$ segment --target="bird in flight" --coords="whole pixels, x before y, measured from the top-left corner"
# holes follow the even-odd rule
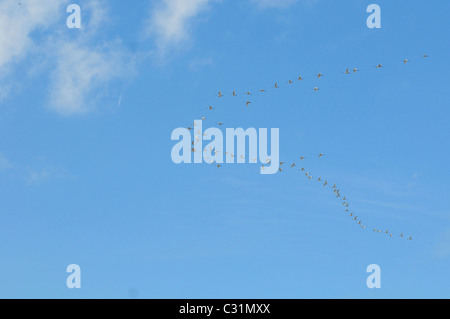
[[[279,88],[278,83],[275,83],[274,88]]]
[[[383,65],[381,64],[377,65],[376,68],[378,68],[378,69],[383,67]]]
[[[246,105],[248,108],[249,104],[253,103],[249,101],[248,102],[247,100]]]
[[[405,65],[408,61],[409,63],[409,59],[404,59],[403,62]]]
[[[299,81],[303,80],[303,79],[300,75],[298,78]]]
[[[360,70],[356,68],[354,68],[353,71],[354,73]]]
[[[320,89],[318,87],[313,87],[315,88],[312,90],[317,91]]]
[[[237,96],[236,91],[233,91],[232,95],[235,96]]]
[[[348,67],[345,72],[345,74],[350,74],[349,69]]]
[[[220,98],[223,96],[221,92],[222,91],[219,91],[218,96]]]
[[[321,153],[320,155],[319,153],[319,158],[320,158],[324,156],[325,155]]]
[[[317,75],[319,79],[323,76],[325,76],[321,73],[317,73],[319,74]]]

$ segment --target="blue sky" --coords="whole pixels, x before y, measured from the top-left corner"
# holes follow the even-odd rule
[[[0,297],[51,298],[412,298],[450,297],[448,286],[450,262],[449,149],[448,31],[450,2],[442,1],[377,1],[382,11],[382,29],[369,29],[366,24],[368,1],[297,0],[290,1],[222,0],[168,1],[159,0],[107,1],[22,1],[0,0]],[[305,155],[302,167],[338,185],[368,229],[361,229],[348,217],[330,189],[307,179],[296,168],[273,175],[259,175],[259,164],[226,165],[219,169],[210,165],[175,165],[171,159],[171,131],[190,124],[203,116],[209,117],[202,126],[215,127],[220,120],[227,127],[280,128],[280,158],[290,164]],[[82,30],[66,28],[66,5],[77,2],[82,10]],[[66,266],[78,263],[82,273],[82,289],[66,288]],[[367,265],[381,265],[382,289],[366,288]],[[247,108],[242,92],[267,88],[265,95],[253,95]],[[392,232],[395,238],[373,232],[374,227]],[[414,236],[411,242],[397,237],[400,232]],[[344,75],[345,68],[359,68],[356,74]],[[305,80],[287,85],[301,75]],[[276,81],[281,88],[271,89]],[[216,98],[219,90],[226,96]],[[239,97],[230,96],[234,89]]]

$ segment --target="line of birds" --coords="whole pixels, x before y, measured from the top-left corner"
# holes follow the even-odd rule
[[[306,171],[304,167],[299,169],[310,182],[314,180],[317,182],[323,183],[323,187],[329,186],[336,198],[341,200],[344,210],[347,214],[357,225],[363,229],[367,229],[368,228],[356,214],[355,212],[350,210],[350,204],[346,196],[342,194],[336,184],[331,185],[329,181],[319,176],[316,181],[312,174]],[[373,232],[386,234],[390,237],[394,237],[393,233],[387,230],[381,230],[377,228],[373,228]],[[347,68],[344,73],[348,75],[349,74],[359,72],[359,68]],[[198,142],[200,141],[200,136],[202,133],[199,129],[196,133],[200,135],[194,135],[194,139]],[[412,236],[405,236],[403,232],[397,237],[405,238],[408,240],[412,240]],[[283,166],[285,163],[283,160],[280,164],[279,172],[284,172]],[[231,153],[225,152],[225,155],[230,156],[233,158],[237,156]],[[272,88],[276,89],[280,88],[280,87],[277,81]],[[316,78],[320,78],[324,77],[324,73],[318,73]],[[403,65],[411,61],[408,59],[402,59]],[[209,151],[216,154],[219,152],[210,147]],[[289,166],[291,170],[297,166],[295,162]],[[224,97],[221,90],[218,92],[218,98]],[[244,95],[251,96],[253,93],[247,90]],[[196,124],[187,128],[190,131],[195,129]],[[264,169],[266,165],[270,165],[270,161],[268,161],[260,168]],[[385,67],[381,64],[374,66],[378,69]],[[298,82],[303,80],[303,76],[298,76],[297,78]],[[231,95],[235,97],[239,95],[234,90]],[[261,89],[257,92],[262,93],[266,92],[266,89]],[[429,58],[429,55],[423,54],[421,58]],[[247,107],[253,102],[249,101],[245,101]],[[211,105],[208,109],[209,111],[216,109]],[[321,153],[317,156],[320,158],[324,157],[324,153]],[[291,84],[295,83],[291,79],[286,83]],[[221,168],[222,164],[216,164],[216,168]],[[300,156],[300,161],[303,161],[306,157]],[[196,148],[192,148],[191,152],[197,152]],[[246,159],[242,153],[239,158]],[[219,127],[223,125],[223,122],[218,122]],[[318,91],[319,87],[314,87],[313,90]],[[257,160],[256,158],[251,160],[256,164]],[[206,120],[208,117],[202,117],[201,120]],[[210,161],[210,164],[214,164],[214,161]],[[192,141],[192,145],[194,145],[195,141]],[[204,152],[208,151],[205,147]],[[209,157],[205,157],[205,159],[209,159]],[[206,137],[206,134],[202,135]]]
[[[339,187],[334,183],[329,182],[326,178],[318,177],[317,179],[303,167],[297,170],[302,172],[307,180],[311,181],[315,181],[322,184],[324,188],[328,186],[332,190],[335,197],[340,200],[345,212],[357,225],[363,229],[367,229],[367,227],[362,221],[350,207],[350,203],[346,196],[342,193]],[[382,231],[374,227],[373,231],[379,233],[383,233],[389,235],[389,237],[394,237],[393,233],[386,230]],[[397,237],[405,238],[412,241],[412,236],[406,236],[402,233]],[[290,165],[290,169],[294,168],[297,166],[295,162]],[[300,161],[302,161],[306,158],[304,156],[300,156]],[[325,155],[321,153],[317,156],[321,158]],[[285,162],[280,162],[281,167],[284,163]],[[280,172],[284,171],[280,167]]]
[[[361,71],[355,67],[353,68],[347,68],[344,73],[348,75]],[[248,90],[243,93],[246,96],[253,96],[254,92]],[[257,89],[256,93],[264,93],[268,91],[265,89]],[[221,98],[225,96],[222,91],[219,91],[217,95],[218,98]],[[245,100],[245,104],[248,108],[253,102],[249,100]],[[271,88],[276,89],[280,88],[279,82],[275,82],[274,86]],[[326,75],[322,73],[319,73],[315,76],[320,79]],[[400,61],[404,64],[406,64],[412,60],[408,59],[404,59]],[[235,90],[231,92],[231,96],[235,97],[239,96]],[[384,64],[379,64],[374,67],[378,69],[384,68]],[[422,54],[420,58],[429,58],[430,56],[426,54]],[[297,81],[301,81],[305,79],[300,75],[297,77]],[[316,92],[320,90],[320,88],[316,86],[311,89]],[[294,84],[294,80],[288,80],[286,84]],[[212,110],[214,109],[211,105],[208,109]]]

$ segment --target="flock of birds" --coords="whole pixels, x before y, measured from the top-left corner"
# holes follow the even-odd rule
[[[347,68],[344,72],[344,74],[349,75],[361,71],[355,67],[353,68]],[[250,97],[255,93],[251,91],[244,91],[244,95]],[[377,69],[385,68],[383,64],[379,64],[373,67]],[[404,59],[400,61],[404,64],[411,62],[411,59]],[[279,89],[280,85],[277,81],[272,88],[275,89]],[[218,92],[217,97],[221,98],[225,96],[222,91]],[[326,75],[322,73],[319,73],[315,76],[320,79]],[[248,106],[253,103],[250,99],[245,101],[245,105]],[[256,93],[264,93],[268,91],[265,89],[259,89]],[[297,81],[303,81],[304,77],[300,75],[297,77]],[[288,80],[286,83],[289,85],[296,83],[292,80]],[[320,88],[316,86],[311,89],[316,92],[320,90]],[[232,91],[231,96],[236,97],[238,96],[236,91]],[[425,55],[421,55],[421,58],[429,58],[429,55],[423,54]],[[210,110],[214,109],[211,105],[209,108]]]
[[[367,229],[367,227],[356,213],[351,210],[349,201],[345,195],[341,193],[340,188],[335,184],[331,185],[329,181],[321,177],[315,178],[303,167],[297,170],[302,172],[307,180],[323,183],[323,187],[329,186],[336,198],[341,200],[344,210],[348,217],[363,229]],[[377,233],[383,233],[393,238],[394,234],[388,230],[382,230],[375,228],[372,230]],[[350,74],[359,72],[359,68],[347,68],[344,73],[348,75]],[[413,236],[406,236],[402,233],[397,237],[406,238],[411,241]],[[284,172],[283,166],[285,162],[281,161],[279,171]],[[276,89],[280,88],[279,83],[275,82],[273,88]],[[222,98],[224,96],[221,90],[218,92],[218,98]],[[407,64],[411,60],[407,59],[402,59],[403,64]],[[318,73],[317,78],[321,79],[325,75],[322,73]],[[246,99],[245,103],[247,107],[253,102]],[[295,162],[289,166],[291,170],[297,166]],[[238,95],[235,90],[230,94],[236,98]],[[251,96],[253,93],[247,90],[244,95]],[[385,67],[381,64],[374,66],[378,69]],[[301,81],[304,79],[300,74],[296,81]],[[320,90],[318,86],[311,89],[316,92]],[[235,157],[234,154],[225,152],[225,155]],[[194,137],[198,142],[200,139],[199,135],[194,135]],[[266,89],[261,89],[257,92],[262,93],[266,92]],[[295,82],[288,79],[287,84],[292,84]],[[209,106],[207,110],[214,110],[214,106]],[[300,161],[302,161],[306,158],[303,156],[299,156]],[[188,130],[193,130],[196,124],[192,127],[188,126]],[[430,58],[425,53],[421,58]],[[197,152],[196,148],[191,148],[191,152]],[[325,155],[321,153],[317,156],[321,158]],[[209,151],[217,153],[218,151],[211,149]],[[219,168],[223,165],[220,164],[215,165]],[[218,125],[223,125],[223,122],[218,122]],[[256,158],[251,160],[256,163],[257,159]],[[206,120],[206,117],[202,117],[201,120]],[[270,160],[265,164],[270,165]],[[201,130],[196,133],[201,134]],[[262,165],[263,170],[266,165]],[[239,157],[244,158],[242,154]],[[214,160],[209,163],[213,164]],[[20,1],[17,5],[21,5]],[[192,141],[192,145],[194,145],[194,141]],[[208,151],[205,147],[204,151]]]
[[[349,200],[346,195],[343,194],[337,185],[322,177],[318,177],[317,179],[303,167],[302,167],[297,170],[301,172],[308,181],[314,181],[318,183],[322,183],[325,190],[327,187],[332,191],[334,196],[340,201],[346,214],[355,224],[363,229],[367,229],[368,227],[361,219],[354,210],[351,209]],[[373,228],[373,232],[379,233],[391,237],[395,237],[404,238],[408,240],[412,240],[412,236],[401,233],[399,235],[395,235],[388,230],[382,230],[377,228]],[[359,68],[347,68],[344,73],[348,75],[359,72]],[[283,172],[286,165],[283,160],[280,164],[279,172]],[[290,165],[289,166],[288,170],[291,170],[298,166],[295,162]],[[216,96],[220,99],[224,97],[224,95],[220,90]],[[316,78],[320,79],[325,76],[323,73],[318,73]],[[243,93],[247,96],[252,96],[253,94],[250,90]],[[245,105],[248,107],[252,102],[250,99],[245,101]],[[226,156],[236,157],[235,154],[225,152]],[[403,58],[402,63],[407,64],[411,60]],[[280,87],[277,81],[272,88],[279,89]],[[194,135],[194,139],[198,142],[200,139],[200,135]],[[239,95],[235,91],[232,91],[231,96],[236,97]],[[378,70],[385,66],[381,64],[375,66]],[[267,89],[259,89],[258,93],[265,93]],[[301,81],[304,79],[300,74],[296,81]],[[305,158],[303,155],[299,157],[300,162],[303,162]],[[320,90],[318,86],[311,89],[316,92]],[[193,127],[189,126],[187,130],[195,130],[195,123]],[[262,167],[263,170],[266,165],[270,165],[270,161],[267,161]],[[208,107],[209,112],[215,109],[212,105]],[[211,148],[208,150],[217,154],[218,151]],[[286,82],[290,85],[294,83],[291,79]],[[317,158],[323,158],[325,154],[321,153]],[[421,58],[430,58],[425,53]],[[192,148],[191,152],[197,152],[196,148]],[[216,167],[221,168],[222,164],[216,164]],[[257,159],[250,159],[256,164]],[[208,118],[204,116],[200,119],[205,120]],[[218,122],[218,125],[223,125],[223,122]],[[202,134],[199,129],[196,134]],[[244,160],[244,154],[239,156]],[[209,163],[214,164],[214,160]],[[192,145],[194,145],[194,141],[192,141]],[[204,151],[208,151],[205,147]]]
[[[335,197],[340,201],[347,216],[358,226],[363,229],[367,229],[367,227],[356,213],[356,212],[351,209],[349,200],[348,200],[347,196],[343,194],[338,186],[334,182],[333,184],[326,179],[319,176],[317,179],[303,167],[298,170],[304,175],[307,180],[312,181],[323,184],[323,188],[329,187]],[[394,234],[388,230],[382,230],[375,228],[372,230],[377,233],[384,233],[390,237],[394,237]],[[408,240],[412,240],[412,236],[406,236],[402,232],[399,237],[403,238],[407,238]],[[297,166],[295,162],[288,168],[291,169]],[[300,161],[302,161],[306,158],[303,156],[299,156]],[[321,158],[325,155],[321,153],[317,156]],[[286,163],[280,161],[280,166],[282,166]],[[281,167],[280,169],[281,173],[283,170]]]

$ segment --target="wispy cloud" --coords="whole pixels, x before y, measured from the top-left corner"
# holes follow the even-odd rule
[[[268,8],[284,8],[289,6],[297,2],[297,0],[250,0],[250,1],[258,6],[258,7],[263,9]]]
[[[168,46],[177,44],[188,39],[190,35],[191,24],[196,16],[207,8],[209,3],[210,3],[216,0],[161,0],[154,8],[150,18],[147,24],[147,35],[155,37],[156,43],[160,51],[164,54]]]
[[[435,255],[440,258],[444,258],[450,256],[450,229],[448,229],[438,237],[438,242],[436,246],[435,247]]]
[[[48,178],[49,178],[50,174],[47,170],[44,169],[40,171],[33,171],[28,174],[25,178],[25,180],[28,186],[30,186],[34,184],[37,184]]]
[[[100,29],[109,21],[107,2],[103,0],[93,0],[86,3],[83,7],[84,12],[89,13],[89,19],[84,19],[83,25],[76,39],[64,39],[58,42],[53,51],[56,63],[56,67],[51,75],[51,81],[49,89],[49,108],[64,116],[83,114],[96,110],[100,100],[107,96],[117,80],[124,79],[133,73],[132,61],[133,57],[131,53],[127,52],[119,39],[102,39],[99,34]]]
[[[204,67],[209,66],[213,64],[213,59],[210,57],[206,57],[208,58],[204,58],[196,59],[192,60],[189,65],[189,69],[193,71],[197,71],[203,68]]]
[[[8,169],[12,167],[11,163],[9,162],[7,158],[5,158],[0,152],[0,172]]]
[[[25,57],[35,44],[31,37],[31,33],[38,29],[46,29],[57,21],[59,7],[68,1],[64,0],[62,1],[58,0],[35,1],[31,0],[22,0],[19,6],[17,1],[1,0],[0,5],[0,70],[12,62],[16,62]]]
[[[32,38],[32,33],[39,30],[46,30],[56,22],[59,18],[58,12],[60,7],[68,0],[56,0],[39,1],[31,0],[20,0],[20,6],[18,1],[0,0],[0,98],[0,102],[6,99],[11,90],[11,80],[8,78],[15,66],[26,58],[30,52],[36,49],[37,45]]]
[[[38,185],[48,180],[55,179],[75,179],[75,176],[71,174],[66,170],[62,168],[54,167],[50,166],[46,166],[45,168],[31,170],[27,173],[25,177],[25,181],[28,186]]]
[[[61,43],[56,53],[56,67],[51,76],[51,83],[49,89],[49,108],[57,112],[62,115],[72,115],[88,113],[96,109],[96,106],[100,99],[106,96],[114,81],[126,77],[128,68],[127,64],[130,60],[126,53],[121,50],[120,42],[114,42],[106,43],[96,47],[92,47],[83,40]]]
[[[48,91],[48,108],[62,115],[72,115],[88,113],[96,109],[96,102],[105,97],[114,81],[127,77],[133,73],[131,65],[132,55],[125,50],[120,40],[101,38],[106,33],[98,31],[108,25],[110,18],[108,12],[108,0],[86,0],[79,2],[82,9],[82,28],[69,30],[61,19],[66,11],[64,5],[68,5],[68,0],[48,0],[44,1],[28,0],[21,0],[19,6],[17,1],[0,0],[0,70],[5,74],[5,69],[13,69],[25,57],[33,55],[31,60],[44,65],[31,65],[30,68],[43,72],[52,69]],[[10,86],[0,84],[0,101],[5,98],[9,90]],[[41,31],[45,34],[47,41],[40,40],[39,46],[33,36],[37,31]],[[56,22],[62,22],[58,27]]]
[[[0,103],[7,98],[8,95],[11,88],[11,85],[5,84],[4,85],[0,85]]]

